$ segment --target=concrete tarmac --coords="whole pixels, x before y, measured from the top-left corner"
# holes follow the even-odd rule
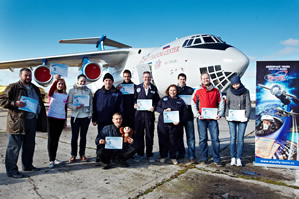
[[[129,160],[130,167],[124,169],[116,164],[109,170],[103,169],[95,163],[96,147],[94,141],[97,134],[97,128],[90,124],[88,135],[86,152],[89,162],[78,161],[69,164],[71,131],[68,117],[68,126],[63,132],[60,139],[57,155],[57,159],[62,160],[63,164],[50,169],[49,165],[47,148],[47,133],[37,132],[34,160],[34,165],[42,170],[33,172],[23,172],[28,177],[20,179],[10,178],[6,176],[4,161],[7,143],[6,122],[7,111],[0,108],[0,198],[22,198],[26,199],[55,198],[106,198],[118,199],[123,198],[143,198],[147,199],[166,198],[260,198],[299,198],[299,171],[290,169],[257,167],[253,165],[254,159],[254,111],[248,124],[246,134],[243,159],[243,167],[230,166],[229,145],[229,134],[227,122],[223,119],[219,120],[221,149],[221,157],[226,166],[218,167],[212,162],[207,165],[202,163],[190,164],[187,158],[179,161],[180,165],[172,165],[168,159],[164,164],[159,162],[159,152],[157,131],[155,132],[154,151],[155,163],[151,163],[145,158],[139,163]],[[198,144],[197,126],[195,124],[196,134],[196,152],[197,160],[201,159]],[[22,173],[22,168],[19,157],[18,167]],[[209,151],[212,160],[211,147]],[[186,152],[188,146],[185,144]]]

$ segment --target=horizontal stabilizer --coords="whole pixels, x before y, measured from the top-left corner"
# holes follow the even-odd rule
[[[59,43],[64,43],[81,44],[97,44],[99,42],[100,38],[101,37],[95,37],[93,38],[88,38],[74,39],[60,40]],[[132,47],[115,41],[107,38],[104,41],[104,45],[118,48],[130,48]]]

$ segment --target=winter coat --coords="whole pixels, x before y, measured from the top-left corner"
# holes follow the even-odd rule
[[[250,116],[251,107],[251,104],[249,92],[248,90],[244,93],[240,95],[239,96],[234,94],[228,89],[227,93],[226,100],[225,116],[228,117],[228,115],[229,109],[234,110],[245,110],[245,116],[248,120]]]
[[[98,124],[102,124],[106,125],[112,123],[112,117],[114,113],[118,113],[123,114],[123,97],[122,93],[113,86],[110,90],[106,90],[104,86],[101,89],[97,90],[95,94],[94,93],[93,109],[93,113],[92,122],[97,122]]]
[[[76,84],[74,84],[73,88],[69,90],[68,101],[68,108],[72,110],[72,116],[76,115],[75,116],[75,119],[79,113],[82,112],[88,114],[89,117],[91,117],[93,112],[93,104],[92,91],[86,86],[79,86]],[[89,106],[85,106],[78,109],[75,108],[77,107],[73,105],[73,97],[76,95],[85,95],[89,96]]]
[[[202,108],[218,108],[218,110],[217,115],[222,116],[223,116],[224,110],[224,104],[221,93],[220,92],[217,88],[211,85],[211,89],[209,90],[204,86],[203,85],[194,91],[191,102],[192,111],[194,115],[196,118],[201,115],[201,112]]]
[[[20,100],[22,96],[28,96],[27,93],[25,85],[20,81],[17,82],[9,85],[8,85],[6,89],[4,91],[0,96],[0,106],[4,107],[4,108],[8,109],[7,122],[7,132],[11,134],[16,134],[25,135],[25,129],[24,122],[26,115],[24,111],[23,110],[19,110],[17,106],[15,104],[16,101]],[[47,121],[46,112],[43,101],[42,100],[39,88],[33,84],[31,84],[33,88],[39,97],[40,113],[39,111],[37,122],[36,130],[38,131],[47,132]]]

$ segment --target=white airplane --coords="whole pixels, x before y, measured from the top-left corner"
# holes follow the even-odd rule
[[[82,73],[86,75],[88,82],[94,82],[93,86],[93,90],[95,90],[103,85],[102,79],[105,73],[109,72],[113,75],[115,84],[122,82],[122,73],[125,69],[129,69],[132,73],[132,79],[135,84],[142,83],[142,73],[145,71],[151,71],[153,78],[153,82],[157,87],[162,96],[169,85],[177,83],[177,77],[179,73],[185,73],[187,76],[187,84],[195,88],[201,84],[200,73],[207,72],[210,74],[212,83],[224,92],[230,85],[230,78],[237,73],[241,78],[248,66],[249,60],[246,55],[234,47],[223,42],[219,37],[209,34],[198,34],[185,37],[156,48],[131,48],[130,46],[108,39],[104,34],[102,37],[65,40],[61,40],[60,43],[87,44],[96,44],[99,50],[90,52],[62,55],[42,57],[7,61],[0,62],[0,69],[10,69],[12,72],[14,68],[33,67],[37,66],[33,74],[35,81],[42,86],[46,86],[50,84],[53,78],[49,68],[50,63],[63,64],[70,66],[80,67]],[[104,45],[119,48],[119,49],[104,50]]]

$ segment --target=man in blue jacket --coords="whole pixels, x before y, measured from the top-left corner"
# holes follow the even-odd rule
[[[112,159],[114,159],[122,166],[126,167],[130,166],[125,162],[130,158],[135,154],[135,149],[132,145],[134,140],[130,137],[127,137],[127,142],[123,141],[123,148],[121,149],[105,149],[105,143],[106,145],[105,138],[108,137],[120,137],[123,135],[120,133],[120,129],[123,120],[121,115],[119,113],[115,113],[112,118],[112,120],[113,124],[105,126],[98,135],[96,139],[96,145],[98,145],[97,154],[97,162],[102,161],[104,167],[102,168],[106,169],[110,168],[110,164]]]
[[[121,92],[113,86],[114,79],[112,75],[110,73],[106,73],[103,79],[104,83],[104,86],[100,89],[98,89],[94,95],[93,102],[93,112],[92,121],[94,126],[98,125],[98,134],[102,130],[104,126],[112,124],[112,120],[111,119],[114,113],[118,113],[123,114],[123,97]]]

